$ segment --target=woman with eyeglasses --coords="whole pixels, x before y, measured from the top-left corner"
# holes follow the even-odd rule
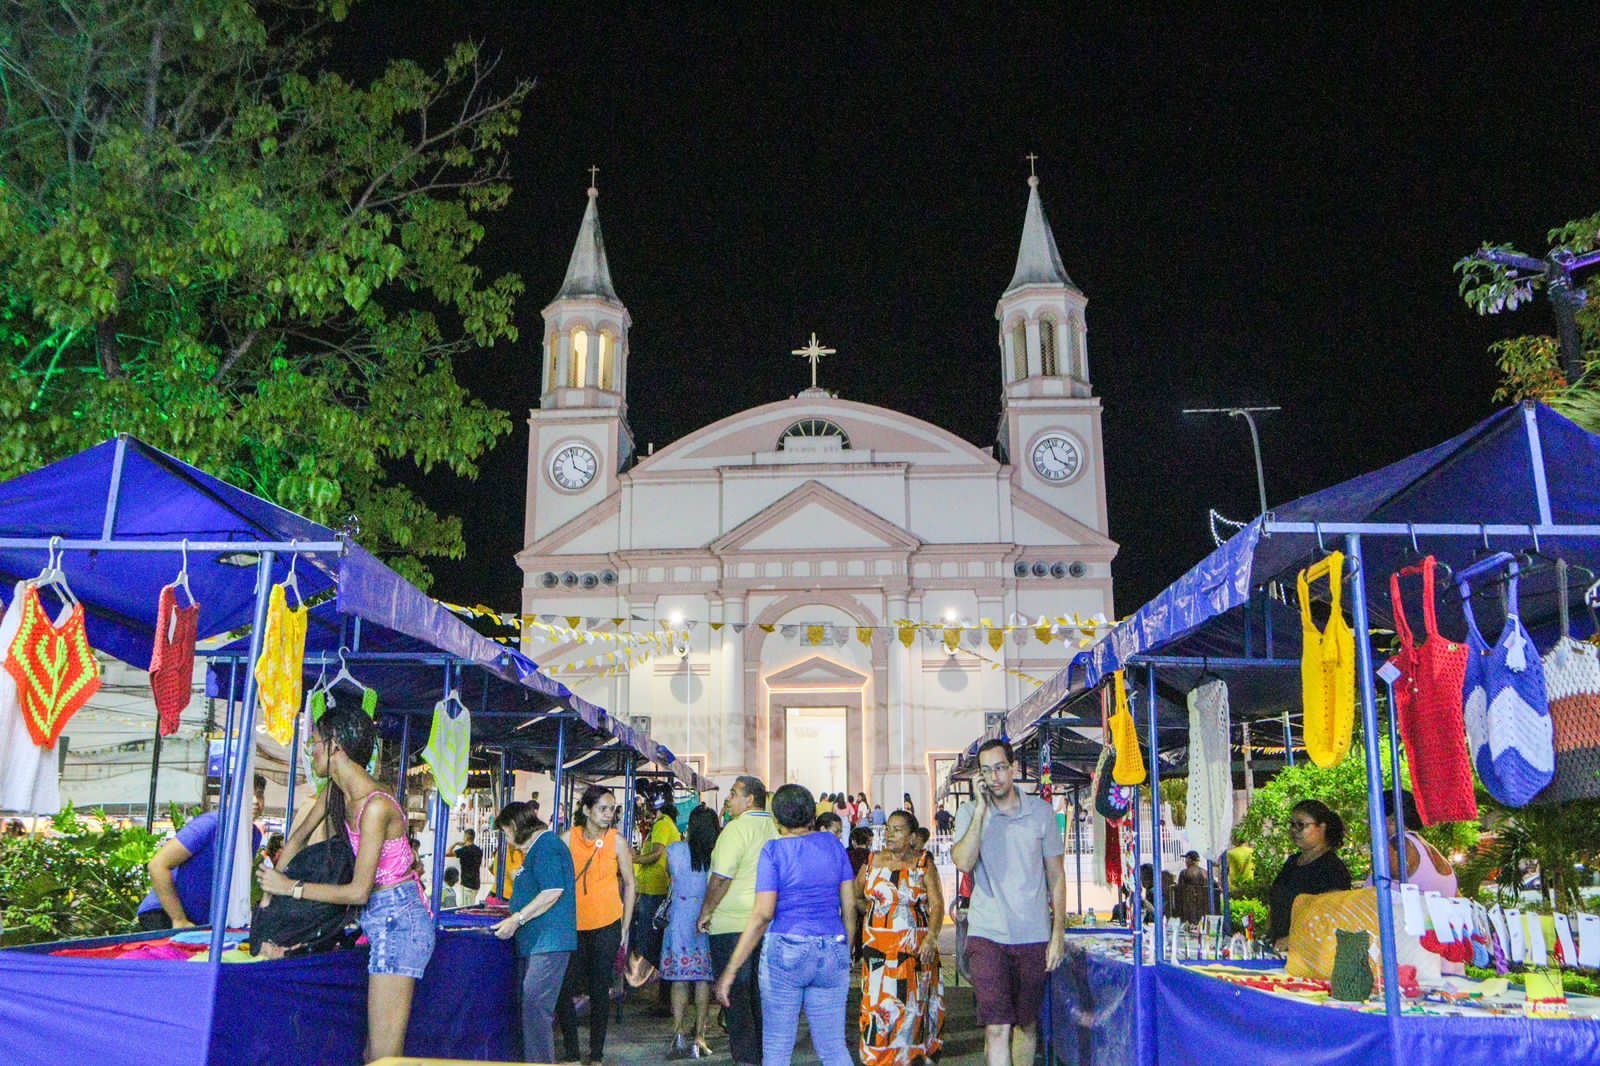
[[[1342,818],[1319,800],[1303,800],[1292,809],[1289,827],[1297,852],[1289,856],[1274,882],[1269,895],[1270,917],[1269,940],[1280,953],[1287,950],[1293,905],[1299,895],[1351,889],[1352,882],[1348,869],[1336,853],[1344,841],[1345,828]]]

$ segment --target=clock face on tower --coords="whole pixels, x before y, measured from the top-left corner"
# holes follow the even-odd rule
[[[1052,432],[1041,436],[1036,442],[1031,452],[1031,461],[1034,469],[1040,477],[1050,482],[1063,483],[1072,479],[1081,471],[1083,463],[1082,451],[1076,441],[1062,433]]]
[[[583,444],[568,444],[558,449],[549,461],[549,476],[556,485],[569,491],[576,491],[585,487],[593,480],[598,468],[598,461],[594,452]]]

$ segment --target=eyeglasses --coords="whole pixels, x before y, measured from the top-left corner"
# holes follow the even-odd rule
[[[1291,831],[1298,832],[1302,832],[1309,828],[1321,824],[1314,821],[1308,821],[1292,820],[1290,824]]]

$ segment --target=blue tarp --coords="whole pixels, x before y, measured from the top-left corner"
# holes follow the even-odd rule
[[[1535,526],[1600,524],[1600,438],[1546,407],[1532,404],[1506,408],[1450,440],[1385,467],[1273,509],[1270,522],[1339,523],[1450,524],[1483,527],[1491,547],[1523,550],[1533,547]],[[1322,554],[1315,533],[1271,532],[1259,517],[1115,628],[1068,667],[1089,687],[1139,653],[1181,650],[1181,641],[1214,620],[1241,609],[1256,591],[1269,582],[1293,577],[1294,572]],[[1407,536],[1366,538],[1364,583],[1373,625],[1389,625],[1388,577],[1413,550]],[[1482,538],[1417,536],[1417,550],[1458,569],[1483,552]],[[1540,535],[1541,552],[1600,570],[1600,540]],[[1524,585],[1524,616],[1536,625],[1555,613],[1546,591],[1543,604],[1529,582]],[[1464,628],[1452,597],[1444,596],[1440,616],[1441,629],[1458,635]],[[1294,621],[1278,627],[1279,655],[1298,655],[1298,629]],[[1329,533],[1323,539],[1327,549],[1342,547],[1342,538]]]
[[[361,1062],[366,1028],[367,948],[297,958],[215,967],[190,962],[130,961],[52,957],[35,948],[0,951],[0,1063],[124,1063],[142,1066],[299,1066],[304,1063],[353,1064]],[[482,931],[441,930],[432,959],[417,987],[407,1037],[407,1055],[503,1061],[517,1058],[515,971],[511,944]],[[128,937],[72,943],[73,947],[108,943]]]

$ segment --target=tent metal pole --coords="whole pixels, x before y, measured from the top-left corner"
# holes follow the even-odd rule
[[[145,823],[146,832],[152,832],[157,798],[157,791],[162,745],[161,724],[158,716],[154,729],[150,784]]]
[[[624,769],[624,794],[623,837],[631,842],[634,825],[634,815],[635,807],[634,798],[637,757],[629,757],[626,762]]]
[[[412,715],[406,713],[403,717],[401,735],[399,743],[396,791],[396,801],[401,810],[405,810],[408,781],[408,773],[411,750]]]
[[[1377,894],[1385,1007],[1393,1047],[1401,1011],[1393,911],[1391,899],[1391,873],[1388,860],[1382,798],[1383,790],[1369,620],[1365,583],[1359,576],[1363,573],[1361,535],[1353,532],[1346,537],[1347,554],[1353,562],[1357,579],[1351,582],[1352,625],[1355,632],[1356,672],[1361,708],[1369,814],[1369,841],[1372,852],[1373,881]]]
[[[500,751],[500,810],[511,802],[514,794],[514,775],[511,752],[508,747]],[[496,872],[496,894],[499,898],[506,899],[506,862],[508,851],[507,833],[497,831]]]
[[[231,809],[229,797],[234,775],[232,769],[234,753],[233,748],[236,735],[235,714],[239,704],[232,681],[240,664],[236,657],[230,674],[230,688],[224,714],[221,760],[219,768],[216,816],[220,824],[226,818]],[[216,914],[220,905],[221,893],[221,881],[214,873],[221,868],[215,864],[210,896],[212,915]],[[209,743],[208,739],[208,763],[209,759]]]
[[[230,815],[222,823],[222,851],[215,866],[220,884],[217,905],[213,912],[209,962],[214,969],[220,971],[224,939],[227,926],[227,910],[230,900],[240,819],[236,816],[246,801],[247,775],[244,771],[247,760],[242,757],[253,743],[258,697],[258,690],[253,669],[247,669],[239,727],[241,764],[233,773],[228,796]],[[252,665],[259,659],[267,616],[274,552],[264,550],[260,557],[248,662]]]
[[[1286,763],[1288,767],[1293,767],[1295,763],[1292,725],[1289,712],[1286,710],[1282,716]]]
[[[436,927],[443,909],[436,904],[441,898],[449,829],[450,813],[436,779],[433,796],[432,812],[434,825],[433,864],[430,872],[431,898],[435,902],[434,915]],[[448,664],[443,667],[443,685],[441,699],[447,698],[452,688],[452,666]]]
[[[1393,682],[1385,678],[1387,694],[1387,714],[1388,738],[1391,761],[1391,776],[1397,861],[1399,869],[1394,872],[1399,883],[1404,883],[1408,878],[1406,849],[1402,846],[1406,830],[1402,800],[1403,787],[1400,775],[1400,750]]]
[[[1133,801],[1130,806],[1129,827],[1133,836],[1134,887],[1132,893],[1132,904],[1135,948],[1135,967],[1143,966],[1143,923],[1142,846],[1140,836],[1140,817],[1139,786],[1133,786]]]
[[[127,445],[127,434],[118,434],[115,445],[112,468],[101,535],[103,540],[110,541],[113,537],[121,488],[121,484]]]
[[[147,552],[180,554],[184,546],[180,540],[153,540],[145,541],[102,538],[0,537],[0,549],[76,551],[91,552]],[[187,544],[189,552],[220,553],[259,553],[263,552],[336,555],[343,552],[345,546],[338,542],[294,541],[203,541],[190,539]],[[1528,526],[1518,527],[1525,534]]]
[[[1074,850],[1076,872],[1076,889],[1077,911],[1080,918],[1084,916],[1084,910],[1082,894],[1083,882],[1082,855],[1081,845],[1082,841],[1081,812],[1081,787],[1074,786],[1072,806],[1073,814]]]
[[[565,781],[566,725],[565,718],[558,719],[556,754],[553,775],[553,790],[551,826],[558,833],[562,830],[565,799],[563,788]]]
[[[292,828],[302,741],[302,729],[304,715],[303,711],[295,715],[290,751],[287,781],[287,790],[284,821],[284,832],[286,837]]]
[[[1164,874],[1159,761],[1159,740],[1158,736],[1156,668],[1152,665],[1146,667],[1147,679],[1147,711],[1149,730],[1150,781],[1152,833],[1153,886],[1152,890],[1155,927],[1157,934],[1155,957],[1157,962],[1165,961],[1165,913],[1163,883]]]

